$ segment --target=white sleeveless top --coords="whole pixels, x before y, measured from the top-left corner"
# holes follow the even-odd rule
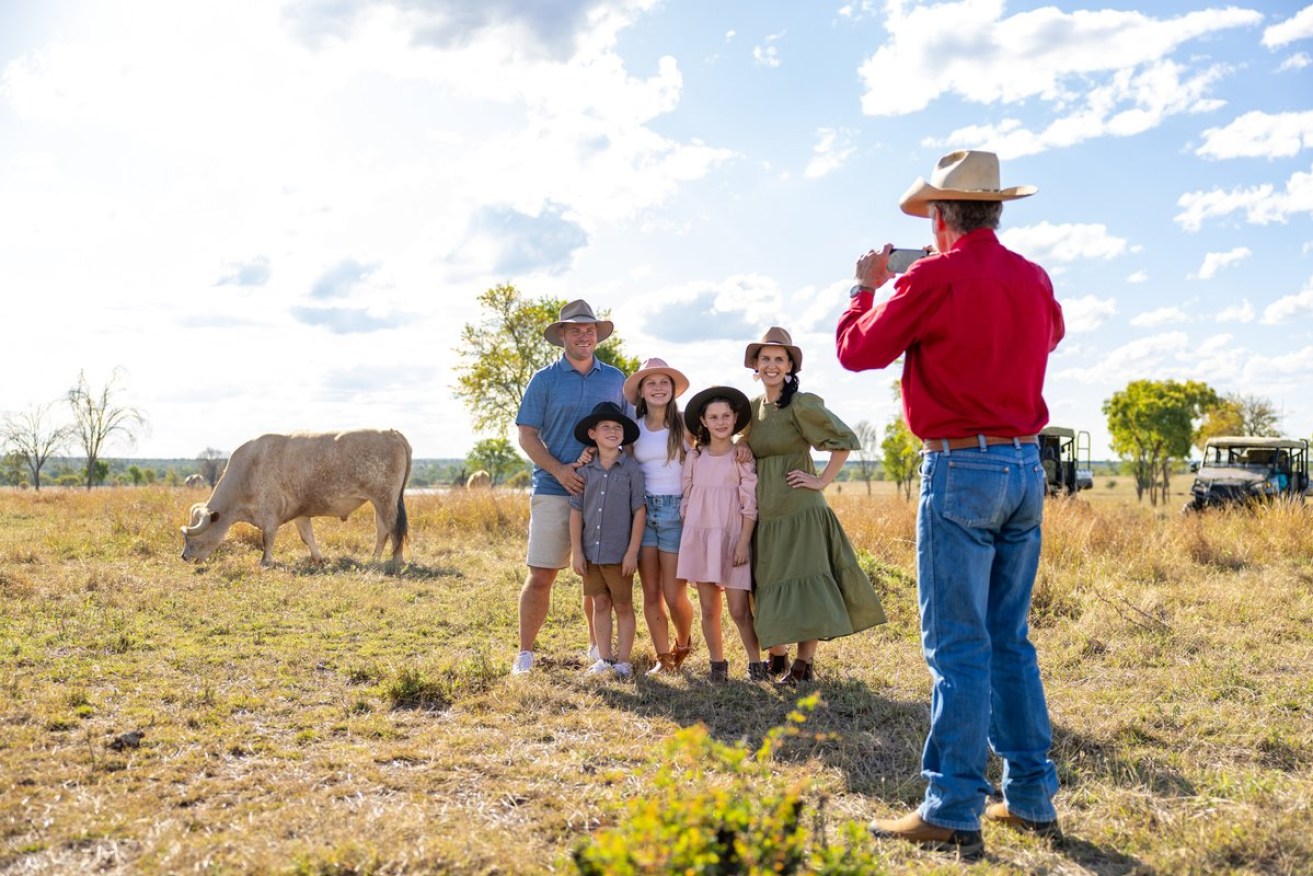
[[[655,496],[678,495],[682,493],[681,473],[682,467],[677,455],[674,460],[667,460],[669,433],[669,429],[648,430],[645,424],[645,418],[638,418],[639,438],[633,445],[633,455],[640,465],[644,478],[646,494]]]

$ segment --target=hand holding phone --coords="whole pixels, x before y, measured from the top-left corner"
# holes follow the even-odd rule
[[[895,248],[889,253],[888,266],[889,271],[895,274],[904,273],[917,260],[930,254],[930,247],[918,249]]]

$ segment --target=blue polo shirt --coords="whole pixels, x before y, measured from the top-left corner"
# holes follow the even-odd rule
[[[516,419],[516,425],[536,428],[549,452],[559,461],[572,462],[578,458],[584,447],[574,436],[574,428],[599,402],[612,401],[628,412],[629,408],[623,396],[624,373],[594,356],[593,367],[586,373],[579,373],[563,354],[557,361],[535,372],[525,390]],[[548,472],[535,464],[532,481],[532,494],[568,496],[568,491]]]

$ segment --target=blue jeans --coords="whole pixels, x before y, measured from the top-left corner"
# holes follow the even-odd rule
[[[657,547],[659,551],[673,554],[678,553],[682,535],[683,522],[680,513],[683,495],[646,495],[646,520],[640,547]]]
[[[1004,760],[1002,791],[1012,814],[1044,822],[1057,818],[1052,799],[1058,788],[1057,772],[1049,756],[1051,727],[1034,647],[1027,636],[1030,601],[1040,553],[1042,512],[1047,487],[1035,445],[995,445],[983,450],[926,451],[921,466],[922,481],[917,526],[917,572],[923,646],[932,681],[931,722],[922,757],[922,773],[928,784],[920,815],[930,823],[954,829],[977,830],[991,785],[985,777],[990,748]]]

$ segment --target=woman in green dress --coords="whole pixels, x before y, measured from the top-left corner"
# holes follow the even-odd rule
[[[852,450],[860,446],[857,436],[812,393],[798,392],[802,353],[785,329],[771,326],[760,341],[747,345],[744,364],[755,370],[765,392],[751,402],[752,415],[744,436],[758,464],[758,524],[754,534],[755,628],[763,648],[797,643],[797,657],[778,681],[787,685],[813,680],[813,661],[819,640],[845,636],[884,622],[886,618],[870,580],[860,568],[854,549],[822,493],[834,479]],[[829,462],[818,476],[811,457],[811,450],[830,451]]]

